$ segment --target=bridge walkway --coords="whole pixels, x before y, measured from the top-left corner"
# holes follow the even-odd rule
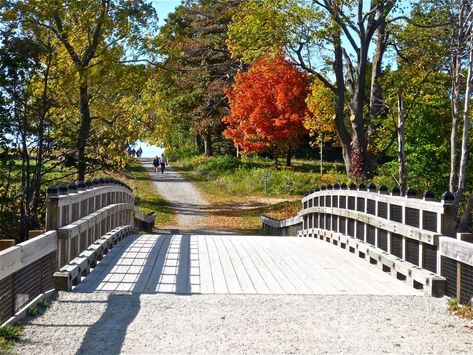
[[[363,261],[344,251],[319,240],[288,237],[218,235],[166,234],[154,235],[153,234],[131,237],[115,246],[94,271],[76,288],[74,292],[115,292],[191,294],[282,294],[303,295],[320,294],[379,295],[422,295],[422,293],[395,279]]]

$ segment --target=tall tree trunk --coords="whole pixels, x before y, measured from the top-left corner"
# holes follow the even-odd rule
[[[323,175],[323,137],[321,137],[319,138],[319,142],[320,160],[320,175]]]
[[[292,155],[293,153],[291,148],[288,148],[286,151],[286,165],[287,167],[291,167],[292,165]]]
[[[373,145],[372,139],[375,133],[375,129],[372,121],[377,118],[386,116],[386,110],[384,102],[382,88],[380,83],[380,79],[382,74],[382,61],[386,48],[387,43],[386,26],[386,21],[382,14],[382,7],[379,7],[377,11],[377,16],[380,20],[380,24],[377,30],[376,49],[372,59],[372,66],[370,92],[369,119],[367,123],[367,143],[368,147]],[[368,159],[371,161],[373,157],[368,148]]]
[[[370,118],[372,119],[377,117],[382,114],[385,110],[381,86],[379,81],[382,73],[382,60],[386,47],[386,22],[382,15],[382,8],[380,7],[377,11],[377,17],[381,19],[377,32],[376,49],[372,61],[371,85],[370,90]]]
[[[352,174],[357,178],[361,178],[367,175],[369,171],[369,163],[367,155],[367,144],[363,108],[365,100],[365,87],[367,63],[367,43],[362,42],[360,46],[360,58],[353,88],[354,90],[350,106],[351,114],[352,112],[351,121],[353,134],[352,141],[352,150],[356,151],[357,159],[352,158]]]
[[[402,93],[400,89],[398,92],[398,124],[397,128],[398,138],[398,150],[399,172],[399,179],[401,194],[403,197],[406,193],[407,189],[407,172],[405,156],[405,150],[404,127],[404,103]]]
[[[455,194],[455,205],[459,206],[463,193],[465,189],[466,175],[467,163],[469,151],[468,141],[469,135],[469,120],[471,91],[473,83],[473,38],[468,49],[468,67],[464,100],[464,104],[462,116],[463,130],[461,145],[461,154],[458,172],[458,188]],[[468,226],[460,225],[458,231],[463,232],[460,228],[468,228]]]
[[[207,157],[213,156],[212,143],[212,137],[210,132],[206,132],[205,136],[204,145],[204,155]]]
[[[462,57],[463,49],[462,51],[463,43],[463,19],[464,15],[462,9],[460,9],[458,20],[458,32],[455,34],[455,28],[452,34],[452,43],[453,56],[451,66],[451,87],[452,127],[450,139],[450,146],[451,150],[450,155],[450,161],[451,165],[450,170],[449,189],[453,192],[457,190],[458,186],[458,170],[457,137],[461,95],[460,96],[461,86]]]
[[[80,104],[81,122],[77,144],[78,159],[77,166],[78,172],[77,179],[80,181],[85,179],[85,175],[87,170],[86,151],[87,143],[90,132],[91,122],[90,110],[89,105],[88,86],[86,82],[82,82],[80,86]]]
[[[457,142],[458,120],[459,116],[460,94],[460,78],[459,67],[461,62],[459,58],[454,58],[454,62],[452,66],[452,73],[453,77],[452,82],[452,94],[451,98],[452,114],[452,128],[450,138],[450,170],[449,187],[450,191],[456,191],[458,184],[458,178],[457,171],[458,167],[457,148]]]
[[[345,80],[343,66],[343,52],[340,37],[340,30],[336,30],[333,35],[334,51],[334,60],[333,67],[335,74],[336,81],[335,104],[335,123],[337,134],[340,140],[343,158],[347,174],[350,174],[351,170],[351,137],[345,125],[344,109],[345,105]]]
[[[275,168],[276,170],[280,170],[278,156],[279,155],[275,154],[274,157]]]
[[[38,211],[41,201],[41,183],[43,170],[44,150],[45,150],[44,143],[46,132],[45,128],[47,112],[49,111],[48,89],[49,81],[49,76],[52,59],[52,49],[49,42],[49,52],[48,59],[44,74],[43,83],[43,89],[41,99],[41,104],[39,116],[38,135],[38,144],[36,161],[34,182],[32,187],[34,191],[31,211],[36,225],[38,225],[37,217]]]
[[[204,152],[203,145],[204,147],[202,136],[198,134],[196,134],[195,137],[195,153],[200,154]]]
[[[29,230],[30,218],[29,198],[31,194],[30,185],[30,172],[31,174],[28,146],[28,131],[27,108],[23,107],[20,114],[17,110],[16,115],[18,121],[21,143],[21,157],[22,161],[21,184],[20,209],[20,240],[23,241],[27,239]],[[26,107],[26,102],[22,104]]]

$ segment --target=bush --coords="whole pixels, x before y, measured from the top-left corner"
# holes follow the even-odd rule
[[[37,307],[33,306],[31,307],[29,307],[26,312],[27,314],[27,316],[34,317],[38,316],[40,313],[39,309]]]
[[[214,157],[208,160],[208,162],[209,170],[214,171],[221,172],[232,171],[240,167],[241,163],[239,159],[235,157],[227,155],[223,156],[220,156]]]
[[[21,339],[22,333],[23,331],[21,327],[16,325],[14,326],[9,326],[1,327],[0,330],[0,339],[3,339],[8,342],[17,342]]]

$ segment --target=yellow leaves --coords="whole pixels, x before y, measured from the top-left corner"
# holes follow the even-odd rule
[[[266,53],[273,53],[278,52],[287,41],[287,21],[284,14],[278,10],[274,3],[270,1],[259,2],[257,1],[244,2],[239,8],[238,11],[233,17],[228,29],[227,46],[233,58],[241,57],[243,61],[249,63],[253,62]]]
[[[1,15],[2,20],[6,22],[11,21],[15,21],[17,17],[17,15],[16,10],[12,9],[10,9],[2,12]]]
[[[336,131],[334,117],[335,106],[334,103],[334,94],[327,88],[320,81],[316,79],[311,87],[311,91],[306,100],[307,105],[312,115],[305,117],[304,126],[309,131],[311,136],[323,136],[325,141],[332,141],[336,136]]]

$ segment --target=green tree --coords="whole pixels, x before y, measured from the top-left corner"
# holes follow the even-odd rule
[[[232,82],[235,74],[240,67],[239,61],[231,59],[225,43],[228,24],[236,7],[242,1],[238,0],[202,0],[198,1],[189,1],[180,6],[169,16],[161,30],[156,42],[157,46],[157,52],[164,60],[157,65],[157,71],[162,75],[156,75],[156,90],[162,90],[161,94],[157,95],[156,114],[173,115],[177,116],[169,120],[180,122],[181,127],[190,127],[197,137],[196,142],[203,140],[204,152],[206,156],[212,155],[212,137],[221,134],[222,128],[221,118],[228,112],[228,103],[224,91]],[[186,126],[185,121],[191,123]]]
[[[396,2],[395,0],[377,1],[367,5],[362,1],[314,1],[310,2],[293,0],[250,0],[242,5],[229,28],[229,45],[235,56],[241,56],[243,60],[251,60],[263,51],[278,49],[282,49],[304,69],[316,77],[335,94],[335,125],[343,151],[343,155],[347,171],[356,176],[370,174],[371,166],[369,150],[371,119],[383,113],[382,92],[379,80],[381,74],[382,60],[386,49],[388,18]],[[351,114],[348,123],[344,111],[347,98],[350,98],[349,107]],[[351,50],[346,50],[342,43],[343,39]],[[265,28],[275,33],[267,35]],[[376,44],[373,56],[370,50]],[[370,62],[373,69],[369,72]],[[370,87],[368,95],[367,83]]]
[[[48,89],[49,85],[51,64],[54,56],[54,50],[47,36],[42,39],[31,35],[26,35],[18,31],[14,23],[10,23],[2,29],[2,46],[0,50],[0,77],[1,91],[0,130],[2,138],[0,142],[0,162],[1,166],[0,195],[1,205],[0,209],[1,221],[0,235],[11,237],[11,233],[17,234],[22,240],[27,237],[29,229],[39,227],[44,216],[43,195],[41,188],[41,182],[46,170],[44,164],[49,150],[47,146],[49,137],[47,133],[51,126],[49,118],[50,110],[53,103]]]
[[[67,60],[63,65],[70,66],[73,73],[70,84],[75,86],[79,97],[78,106],[80,114],[80,118],[76,133],[77,166],[78,180],[83,180],[87,170],[87,161],[86,150],[89,144],[92,121],[95,114],[90,110],[91,95],[90,88],[93,84],[91,71],[102,69],[102,73],[106,75],[105,69],[114,67],[107,64],[120,62],[125,59],[127,49],[140,46],[146,35],[148,25],[152,25],[155,13],[151,3],[144,1],[127,0],[123,1],[101,0],[69,1],[46,1],[25,0],[21,1],[12,1],[4,12],[9,16],[15,16],[21,20],[21,24],[26,30],[37,31],[42,27],[50,30],[67,55],[63,56],[62,60]],[[95,76],[96,80],[101,80],[100,76]]]

